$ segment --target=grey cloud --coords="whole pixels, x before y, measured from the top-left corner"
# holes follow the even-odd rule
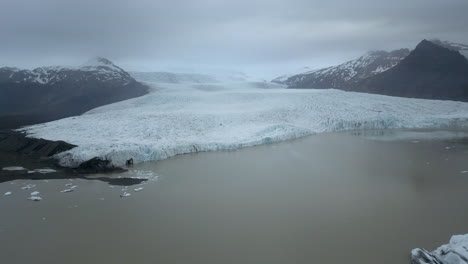
[[[300,0],[239,0],[235,1],[197,0],[175,0],[169,1],[131,0],[1,0],[0,5],[0,56],[2,65],[34,66],[44,64],[80,62],[91,56],[101,55],[125,64],[131,64],[137,69],[139,64],[176,63],[249,66],[276,67],[304,64],[315,66],[330,64],[356,56],[370,49],[390,49],[402,47],[412,47],[423,38],[439,38],[468,43],[468,0],[397,0],[389,1],[367,0],[330,0],[326,1]]]

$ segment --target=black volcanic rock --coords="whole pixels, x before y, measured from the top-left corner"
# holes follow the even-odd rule
[[[385,71],[395,66],[411,52],[407,49],[401,49],[390,52],[382,51],[372,51],[354,60],[349,61],[339,65],[322,69],[316,70],[294,75],[289,77],[282,76],[275,79],[272,82],[284,84],[291,88],[311,88],[320,89],[333,88],[342,89],[346,87],[350,84],[380,73]]]
[[[147,87],[139,83],[126,72],[105,58],[97,58],[80,67],[44,67],[31,70],[23,70],[8,67],[0,68],[0,128],[17,128],[24,125],[39,123],[81,114],[96,107],[147,94]]]
[[[0,152],[11,153],[17,154],[26,155],[37,158],[48,158],[58,153],[72,149],[76,146],[63,141],[54,141],[42,139],[25,137],[27,136],[24,133],[13,131],[4,130],[6,131],[0,131]]]
[[[443,99],[464,101],[468,101],[468,60],[456,50],[449,49],[426,40],[423,40],[409,55],[396,66],[389,70],[361,81],[346,88],[347,90],[380,94],[395,96],[431,99]]]

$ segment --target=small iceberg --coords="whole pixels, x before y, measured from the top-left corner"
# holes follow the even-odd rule
[[[59,192],[64,193],[72,192],[75,190],[73,189],[66,189]]]
[[[7,196],[12,195],[12,192],[8,191],[9,192],[4,193],[4,196]]]
[[[33,196],[37,196],[40,192],[36,191],[33,192],[29,195]]]
[[[414,264],[468,264],[468,234],[464,235],[456,235],[451,237],[449,244],[443,245],[437,249],[431,252],[424,249],[418,248],[411,250],[411,263]]]
[[[28,200],[35,201],[40,201],[43,199],[41,197],[37,196],[32,196],[28,198]]]
[[[23,190],[30,189],[35,187],[37,186],[33,184],[29,184],[21,188]]]
[[[140,188],[135,188],[134,190],[135,192],[139,192],[139,191],[143,190],[143,187],[138,187]]]
[[[125,192],[119,196],[121,197],[124,198],[122,197],[127,197],[131,195],[131,193]]]
[[[18,166],[12,166],[10,167],[6,167],[2,168],[2,170],[9,171],[20,171],[27,170],[26,168]]]
[[[468,170],[464,170],[466,171],[461,171],[460,173],[464,174],[468,173]]]
[[[57,172],[56,170],[48,168],[45,168],[41,169],[36,169],[28,171],[28,174],[38,173],[42,174],[53,173]]]

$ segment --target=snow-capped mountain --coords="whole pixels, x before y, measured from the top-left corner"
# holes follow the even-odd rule
[[[28,124],[32,124],[80,114],[99,106],[147,94],[147,88],[138,82],[125,71],[105,58],[98,57],[79,67],[64,67],[58,66],[37,68],[32,70],[28,70],[8,67],[0,68],[0,128],[10,128]]]
[[[101,57],[96,57],[79,67],[64,67],[58,66],[42,67],[31,70],[21,69],[8,67],[0,68],[0,83],[12,82],[15,83],[33,83],[45,85],[51,85],[66,81],[73,81],[75,82],[86,81],[94,79],[104,82],[117,82],[122,85],[127,85],[135,81],[127,72],[115,65],[110,61]]]
[[[388,70],[395,66],[411,52],[407,49],[401,49],[389,52],[383,51],[372,51],[354,60],[349,61],[339,65],[321,69],[306,72],[291,76],[286,79],[283,77],[279,77],[273,80],[273,82],[284,84],[291,88],[341,88],[351,83],[377,74]]]
[[[468,101],[468,60],[457,51],[432,42],[427,40],[422,40],[411,53],[396,66],[380,74],[367,78],[347,87],[346,90],[373,93],[395,96],[430,99],[438,99],[464,101]]]

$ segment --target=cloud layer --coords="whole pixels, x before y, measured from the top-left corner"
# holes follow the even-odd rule
[[[395,0],[391,1],[369,0],[329,0],[325,1],[303,0],[242,0],[230,1],[208,0],[174,0],[168,1],[152,0],[1,0],[0,5],[0,59],[0,65],[34,66],[44,64],[83,62],[90,56],[101,55],[136,68],[142,65],[150,69],[152,64],[225,65],[252,67],[290,67],[294,65],[319,65],[332,64],[357,55],[370,49],[390,49],[402,47],[413,47],[423,38],[437,38],[468,43],[468,0]]]

